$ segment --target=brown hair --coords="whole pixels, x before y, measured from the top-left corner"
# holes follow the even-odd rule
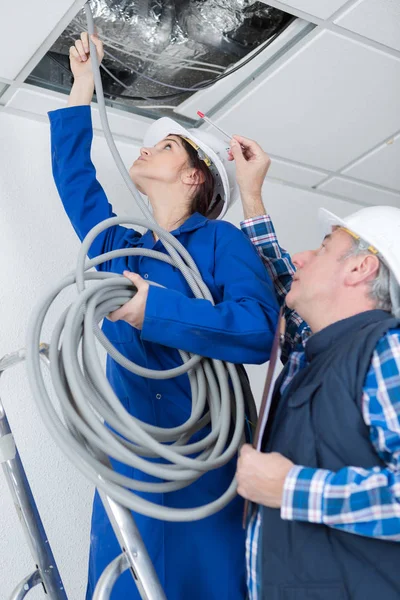
[[[206,216],[210,207],[213,198],[214,190],[214,179],[210,170],[203,160],[200,159],[196,150],[183,138],[179,136],[181,140],[182,144],[188,155],[189,163],[190,167],[198,170],[204,177],[204,181],[198,184],[189,207],[189,213],[192,214],[196,212]]]

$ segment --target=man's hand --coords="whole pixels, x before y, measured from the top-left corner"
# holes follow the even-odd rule
[[[278,453],[263,453],[256,451],[251,445],[246,444],[241,449],[237,467],[236,477],[238,484],[238,493],[244,498],[256,503],[273,508],[281,508],[284,484],[287,475],[294,465],[291,461]]]
[[[107,318],[113,322],[120,320],[124,320],[132,326],[138,329],[142,329],[149,288],[149,284],[146,282],[137,274],[126,271],[122,274],[131,281],[137,289],[137,292],[134,297],[117,310],[109,314]]]
[[[244,209],[245,217],[248,218],[264,214],[265,210],[262,203],[261,194],[262,186],[271,162],[270,158],[256,142],[238,135],[234,135],[231,141],[231,149],[229,153],[229,160],[235,160],[236,166],[236,178],[239,186]]]

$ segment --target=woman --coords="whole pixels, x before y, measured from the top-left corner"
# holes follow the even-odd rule
[[[218,212],[218,190],[222,204],[229,197],[228,176],[223,161],[229,166],[228,157],[214,156],[214,164],[192,141],[191,134],[172,121],[163,119],[151,126],[147,136],[152,142],[129,169],[132,180],[149,199],[156,221],[175,236],[190,252],[213,295],[216,306],[205,300],[195,299],[180,273],[171,266],[147,257],[126,257],[104,264],[100,268],[121,273],[126,271],[139,290],[132,300],[111,315],[104,325],[105,333],[117,348],[136,363],[154,369],[167,369],[181,363],[176,347],[190,352],[235,363],[262,363],[268,359],[278,310],[271,283],[257,254],[243,234],[229,223],[207,219],[208,211]],[[243,502],[237,497],[223,511],[202,521],[190,523],[161,522],[137,514],[135,518],[168,600],[244,600],[245,594],[244,533],[241,526]],[[93,94],[93,80],[88,49],[88,39],[85,33],[70,51],[74,83],[67,108],[50,113],[54,178],[68,217],[81,240],[94,225],[114,214],[97,179],[90,157],[92,129],[89,105]],[[131,414],[144,421],[163,427],[174,427],[188,418],[191,406],[189,382],[187,376],[165,381],[147,380],[134,375],[108,358],[107,373],[110,383],[123,404]],[[217,498],[227,488],[235,473],[236,459],[221,468],[207,474],[186,489],[168,494],[151,495],[152,500],[171,507],[194,507]],[[96,493],[93,511],[87,598],[91,598],[97,581],[105,567],[121,552],[100,500]],[[143,235],[117,225],[102,233],[90,249],[93,256],[118,248],[143,247],[166,251],[150,230]],[[112,595],[113,600],[139,599],[132,575],[127,571],[118,581]],[[125,466],[115,465],[120,471],[132,477],[144,479],[145,475]],[[102,57],[102,43],[93,36],[100,61]],[[152,280],[168,288],[149,287],[145,279]]]

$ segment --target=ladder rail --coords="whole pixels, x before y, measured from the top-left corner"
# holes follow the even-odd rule
[[[68,600],[55,560],[14,439],[0,395],[0,461],[33,559],[37,567],[36,571],[24,578],[15,588],[9,600],[22,600],[32,588],[42,582],[44,590],[51,600]],[[130,511],[99,491],[101,499],[122,550],[122,554],[115,558],[105,569],[96,586],[92,600],[109,600],[114,586],[120,575],[129,568],[142,600],[166,600],[166,597],[135,521]],[[17,365],[25,360],[25,348],[0,358],[0,378],[7,369]],[[39,350],[42,361],[49,366],[48,344],[41,344]]]
[[[26,597],[30,590],[37,585],[42,584],[42,579],[38,570],[36,570],[31,574],[27,576],[17,585],[12,594],[9,600],[22,600]]]
[[[67,596],[34,498],[11,430],[3,404],[0,396],[0,459],[5,477],[13,499],[32,557],[37,569],[34,574],[27,577],[16,589],[11,596],[11,600],[25,597],[21,593],[28,590],[20,589],[21,585],[30,585],[39,583],[38,576],[43,586],[45,591],[52,600],[67,600]],[[24,349],[1,358],[0,365],[0,380],[5,370],[23,361],[25,357]],[[46,359],[46,346],[41,347],[42,356]]]

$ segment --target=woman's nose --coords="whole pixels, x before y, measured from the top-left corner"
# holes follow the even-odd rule
[[[141,157],[142,156],[150,156],[151,152],[150,152],[149,148],[142,147],[140,150]]]

